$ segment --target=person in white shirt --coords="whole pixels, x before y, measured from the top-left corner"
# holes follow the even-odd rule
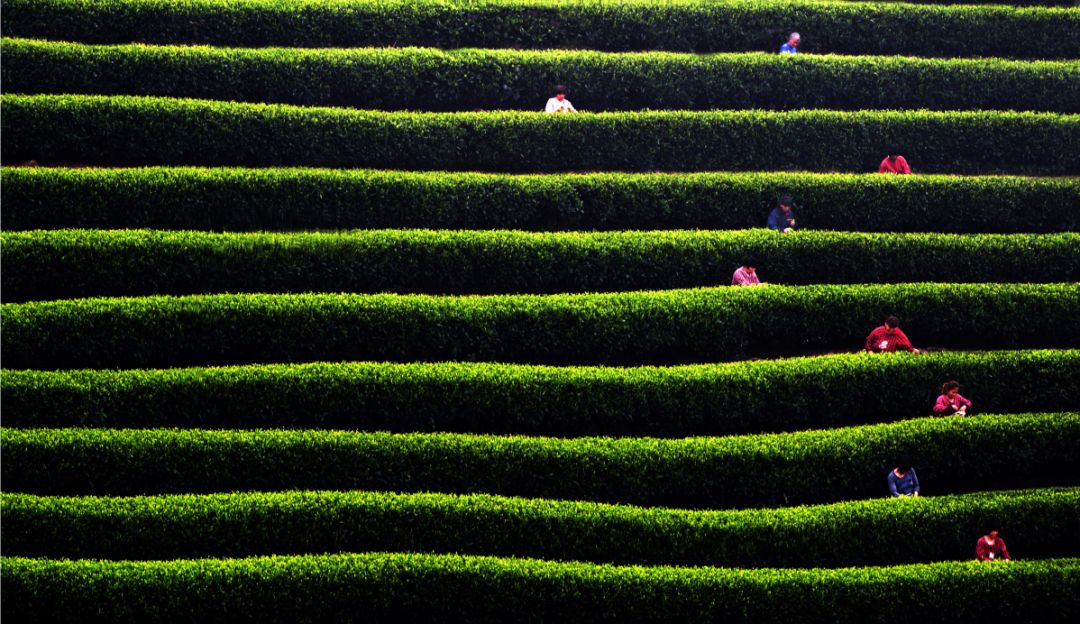
[[[562,85],[557,85],[554,90],[554,96],[547,101],[545,113],[558,113],[577,112],[571,103],[566,97],[566,88]]]

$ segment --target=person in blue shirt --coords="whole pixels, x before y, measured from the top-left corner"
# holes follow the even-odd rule
[[[792,209],[793,199],[791,195],[785,194],[780,198],[778,207],[773,209],[768,218],[767,228],[783,233],[789,233],[795,230],[795,216]]]
[[[787,42],[780,47],[780,54],[788,54],[795,55],[797,52],[797,47],[800,43],[801,37],[798,32],[791,33]]]
[[[896,467],[888,474],[888,486],[891,497],[912,496],[919,497],[920,485],[914,469],[909,458],[905,457],[900,457]]]

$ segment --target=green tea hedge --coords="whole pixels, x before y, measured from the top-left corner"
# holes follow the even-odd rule
[[[516,109],[541,110],[554,84],[572,85],[571,97],[579,110],[608,111],[644,109],[887,109],[1080,111],[1080,66],[1073,62],[1024,62],[995,59],[926,59],[903,57],[800,56],[794,59],[773,53],[698,55],[662,53],[609,54],[592,51],[548,51],[406,48],[326,49],[287,48],[228,48],[136,45],[100,46],[36,40],[4,39],[2,65],[4,93],[68,93],[189,97],[217,100],[336,106],[386,110],[447,111]]]
[[[473,296],[303,294],[299,295],[204,295],[183,297],[101,298],[2,305],[1,346],[7,368],[135,368],[249,363],[360,360],[417,361],[491,361],[548,364],[674,364],[863,349],[865,337],[889,314],[897,314],[915,346],[957,349],[1080,347],[1080,284],[919,284],[736,287],[604,294]]]
[[[550,115],[539,112],[441,113],[385,112],[124,96],[3,95],[0,101],[5,111],[0,123],[5,139],[0,152],[5,165],[34,160],[43,163],[71,162],[94,165],[324,166],[519,172],[622,170],[628,171],[785,170],[876,171],[884,150],[891,144],[910,146],[905,155],[924,173],[1025,173],[1060,176],[1080,173],[1080,158],[1073,146],[1080,143],[1080,115],[1002,112],[864,111],[669,111]]]
[[[144,429],[171,426],[208,429],[284,428],[411,432],[416,431],[578,436],[585,435],[655,436],[714,435],[819,429],[928,415],[943,381],[957,379],[979,413],[1075,409],[1080,387],[1075,371],[1080,367],[1080,351],[1001,351],[980,353],[941,352],[917,357],[867,357],[859,354],[697,366],[616,368],[556,367],[464,363],[418,364],[345,363],[144,370],[5,370],[0,382],[6,426],[85,426]]]
[[[1035,58],[1078,58],[1080,50],[1075,34],[1080,27],[1078,13],[1066,8],[1021,8],[1002,6],[943,6],[766,0],[623,0],[617,3],[580,0],[251,0],[115,0],[105,3],[76,0],[3,0],[3,35],[101,43],[199,43],[248,47],[283,46],[310,47],[339,47],[419,45],[442,48],[558,48],[612,50],[661,50],[702,52],[755,50],[777,52],[791,30],[803,32],[802,52],[849,54],[895,54],[929,56],[1009,56]]]
[[[1006,535],[1012,557],[1023,559],[1080,555],[1075,531],[1080,525],[1080,489],[1036,490],[897,500],[883,499],[809,507],[714,512],[672,510],[473,495],[306,492],[166,496],[127,498],[66,498],[3,494],[5,555],[59,558],[129,559],[139,560],[376,551],[452,553],[647,565],[720,565],[732,567],[830,567],[973,559],[974,542],[992,526]]]
[[[972,5],[978,5],[982,4],[991,5],[1002,5],[1022,7],[1023,6],[1052,6],[1069,7],[1077,5],[1075,0],[874,0],[877,2],[900,2],[914,4],[949,5],[955,4]],[[866,0],[849,0],[852,1],[861,2]]]
[[[5,232],[0,235],[4,271],[0,280],[6,302],[97,296],[130,296],[164,294],[340,292],[462,294],[590,292],[667,289],[730,284],[732,272],[748,258],[756,257],[759,278],[770,283],[811,284],[917,282],[1080,282],[1080,234],[1034,235],[867,234],[809,231],[787,236],[762,229],[719,232],[697,231],[593,233],[532,233],[500,231],[371,230],[345,233],[293,233],[214,234],[193,232],[71,230],[55,231]]]
[[[787,624],[806,622],[847,621],[882,623],[948,623],[971,619],[982,622],[1068,622],[1079,612],[1073,591],[1080,582],[1080,559],[1064,559],[991,564],[956,562],[876,568],[739,570],[718,568],[630,567],[447,555],[399,554],[342,555],[150,562],[3,558],[4,613],[15,620],[130,622],[212,621],[226,614],[231,622],[343,622],[464,621],[567,622],[746,621]]]
[[[1080,231],[1080,211],[1065,209],[1080,204],[1080,178],[972,177],[922,175],[910,176],[790,173],[593,174],[526,175],[358,170],[193,168],[88,169],[5,168],[0,171],[5,230],[72,227],[225,230],[384,228],[579,230],[666,229],[736,229],[761,227],[780,194],[793,193],[799,221],[809,228],[851,231],[988,233]]]
[[[606,435],[667,437],[799,430],[898,420],[929,414],[943,381],[960,379],[963,393],[974,401],[976,412],[991,413],[1076,409],[1080,388],[1080,351],[1002,351],[978,353],[939,352],[914,358],[853,355],[661,368],[566,368],[477,363],[400,364],[384,363],[346,363],[151,370],[26,371],[6,369],[0,379],[5,427],[226,428],[328,428],[374,431],[444,431],[562,436]]]
[[[1080,465],[1080,413],[932,418],[845,429],[717,438],[573,438],[507,437],[452,434],[400,434],[299,430],[210,431],[194,430],[4,429],[2,474],[5,491],[53,495],[115,495],[318,489],[412,492],[476,493],[686,508],[721,508],[792,505],[887,497],[886,477],[900,454],[912,455],[925,496],[977,490],[1071,485]]]

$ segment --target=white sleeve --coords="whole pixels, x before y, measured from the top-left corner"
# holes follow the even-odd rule
[[[568,100],[564,100],[566,107],[569,111],[576,112],[577,112],[570,101]]]
[[[547,101],[545,112],[550,113],[555,113],[558,109],[558,102],[553,97]]]

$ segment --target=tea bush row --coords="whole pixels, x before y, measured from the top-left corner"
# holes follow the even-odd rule
[[[733,270],[755,256],[760,279],[769,283],[806,284],[925,282],[1080,282],[1080,234],[1026,235],[871,234],[808,231],[786,236],[760,229],[718,232],[698,231],[591,233],[532,233],[499,231],[368,230],[345,233],[271,233],[215,234],[192,232],[74,230],[0,233],[0,255],[5,269],[0,280],[6,302],[98,296],[178,295],[220,293],[297,293],[310,292],[468,294],[588,292],[671,289],[730,284]]]
[[[1080,555],[1074,532],[1080,524],[1080,489],[1016,491],[894,500],[884,499],[808,507],[730,511],[690,511],[474,495],[327,492],[245,493],[117,498],[67,498],[3,494],[5,556],[144,560],[351,552],[417,552],[507,556],[620,564],[746,567],[823,567],[887,565],[973,558],[975,540],[993,528],[1007,536],[1012,557],[1026,559]]]
[[[801,51],[852,55],[887,54],[951,57],[988,56],[1071,59],[1080,57],[1080,45],[1074,35],[1080,28],[1080,14],[1068,8],[989,6],[956,6],[767,0],[623,0],[615,4],[585,0],[476,0],[447,2],[439,0],[192,0],[179,3],[169,0],[114,0],[106,3],[77,0],[3,0],[3,35],[98,43],[190,43],[250,47],[283,46],[308,47],[342,47],[418,45],[441,48],[558,48],[611,50],[661,50],[694,52],[741,51],[777,51],[792,29],[803,32]]]
[[[771,53],[700,55],[661,53],[608,54],[591,51],[548,51],[406,48],[326,49],[288,48],[231,48],[135,45],[101,46],[37,40],[4,39],[2,65],[4,93],[68,93],[186,97],[217,100],[336,106],[386,110],[451,111],[516,109],[540,110],[554,84],[572,85],[571,97],[578,110],[607,111],[646,109],[884,109],[1080,111],[1080,69],[1075,62],[1024,62],[993,59],[925,59],[904,57],[788,56]]]
[[[592,435],[674,437],[820,429],[927,416],[944,380],[960,379],[963,394],[974,401],[976,414],[1076,410],[1080,393],[1080,351],[1003,351],[972,353],[938,352],[916,357],[868,357],[860,354],[673,367],[598,368],[584,367],[545,367],[482,363],[326,363],[181,369],[40,371],[6,369],[0,379],[6,427],[67,427],[248,429],[259,428],[345,429],[369,431],[493,433],[574,437]]]
[[[414,361],[492,361],[543,364],[674,364],[862,350],[866,335],[888,315],[896,313],[916,346],[955,349],[1071,348],[1080,346],[1080,284],[917,284],[735,287],[597,294],[457,296],[322,294],[284,295],[248,294],[79,299],[3,305],[0,343],[7,368],[127,368],[355,360]]]
[[[5,230],[73,227],[220,230],[236,231],[365,228],[576,230],[737,229],[760,227],[782,193],[793,193],[798,220],[803,227],[849,231],[987,233],[1080,231],[1080,211],[1061,208],[1080,204],[1080,178],[978,177],[923,175],[905,176],[795,173],[583,174],[518,175],[364,170],[197,168],[79,169],[22,167],[0,169]]]
[[[1022,173],[1042,175],[1075,175],[1080,173],[1080,157],[1072,147],[1080,142],[1080,115],[1006,112],[860,111],[661,111],[551,115],[540,112],[412,113],[128,96],[50,95],[5,95],[0,98],[4,111],[0,126],[5,138],[0,150],[5,165],[29,161],[106,166],[155,165],[363,167],[541,173],[598,170],[644,171],[758,170],[875,171],[889,144],[908,146],[906,155],[922,173]]]
[[[995,564],[956,562],[874,568],[741,570],[718,568],[643,567],[443,555],[382,553],[151,562],[2,558],[5,598],[3,612],[14,620],[120,622],[212,621],[227,613],[232,622],[326,622],[478,621],[565,622],[747,621],[784,624],[837,620],[897,624],[915,621],[931,624],[974,619],[981,622],[1068,622],[1079,614],[1073,591],[1080,582],[1080,559],[1061,559]]]
[[[925,496],[981,490],[1069,485],[1080,466],[1080,414],[1070,412],[1034,415],[991,415],[923,419],[842,429],[728,437],[671,439],[643,438],[553,438],[451,434],[401,434],[300,430],[215,430],[5,429],[2,471],[5,491],[52,495],[115,495],[330,489],[411,492],[475,493],[699,509],[796,505],[888,497],[886,477],[901,455],[911,455]]]

